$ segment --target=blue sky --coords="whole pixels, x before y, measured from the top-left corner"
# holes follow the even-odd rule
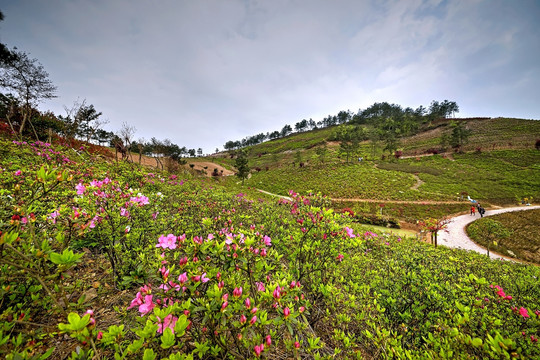
[[[124,121],[136,127],[136,138],[167,138],[181,146],[203,149],[206,154],[223,147],[224,142],[278,129],[312,117],[316,122],[343,109],[355,112],[376,102],[385,101],[411,107],[426,106],[433,100],[452,100],[460,106],[459,116],[500,116],[540,119],[540,2],[535,0],[504,1],[500,0],[426,1],[418,0],[372,1],[282,0],[262,1],[240,0],[163,0],[159,1],[127,0],[0,0],[0,9],[6,17],[0,24],[0,42],[29,53],[43,65],[58,88],[58,98],[40,104],[42,109],[65,115],[64,106],[70,107],[76,99],[85,99],[108,119],[107,130],[118,131]]]

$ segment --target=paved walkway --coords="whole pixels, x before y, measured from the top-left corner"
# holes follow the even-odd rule
[[[474,216],[468,214],[459,216],[452,218],[447,227],[447,231],[440,231],[438,235],[438,244],[453,248],[458,248],[475,251],[482,254],[487,254],[487,250],[472,241],[467,235],[465,231],[466,225],[480,218],[480,216],[478,213]],[[523,206],[490,210],[486,210],[485,216],[490,216],[502,213],[516,211],[522,211],[535,209],[539,209],[540,206]],[[490,251],[490,258],[512,260],[511,258],[505,257]]]

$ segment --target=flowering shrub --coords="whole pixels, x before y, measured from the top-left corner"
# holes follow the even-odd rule
[[[300,195],[291,191],[288,199],[265,201],[257,198],[253,189],[233,193],[215,181],[183,178],[159,172],[149,173],[128,163],[106,164],[86,153],[56,148],[59,153],[49,159],[36,152],[50,147],[0,141],[0,211],[0,356],[7,359],[58,358],[192,359],[233,358],[355,358],[368,355],[374,358],[538,358],[540,323],[538,267],[490,261],[483,256],[462,251],[434,247],[396,236],[362,231],[351,220],[350,212],[335,212],[329,208],[329,200],[319,194]],[[79,163],[61,161],[67,153]],[[387,203],[384,212],[394,206]]]

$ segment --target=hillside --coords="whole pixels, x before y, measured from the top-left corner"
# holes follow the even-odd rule
[[[362,200],[379,201],[386,204],[390,203],[388,214],[404,220],[415,221],[428,215],[434,209],[429,209],[434,201],[442,204],[443,211],[434,210],[437,216],[466,210],[466,202],[460,205],[461,200],[468,195],[488,205],[510,205],[525,197],[538,199],[540,195],[540,152],[534,149],[534,145],[540,133],[540,121],[498,118],[464,120],[471,133],[467,143],[462,147],[460,152],[454,152],[451,147],[441,148],[441,136],[451,131],[450,120],[440,120],[427,126],[418,134],[400,139],[402,153],[399,159],[383,153],[383,144],[364,140],[347,164],[345,155],[339,155],[339,141],[330,141],[340,127],[333,127],[291,135],[248,148],[252,176],[247,185],[281,195],[287,194],[293,183],[295,190],[321,192],[335,200],[338,207],[349,206],[363,213],[376,213],[379,209]],[[432,203],[412,211],[399,204],[406,201]],[[234,165],[234,160],[227,156],[222,160]],[[356,160],[362,156],[362,163]]]
[[[325,163],[291,167],[286,161],[297,160],[293,151],[299,148],[304,159],[324,140],[323,131],[293,135],[272,149],[272,142],[265,143],[267,155],[252,147],[250,165],[269,163],[269,170],[255,171],[242,187],[235,178],[200,177],[185,171],[170,173],[142,167],[135,163],[111,161],[91,152],[39,142],[20,142],[8,137],[0,137],[0,355],[6,359],[123,358],[131,359],[298,358],[519,358],[540,358],[540,295],[538,267],[497,261],[466,251],[437,248],[417,240],[378,232],[359,223],[358,213],[334,211],[337,203],[319,194],[304,195],[309,186],[315,186],[330,197],[365,196],[385,203],[350,202],[361,214],[401,212],[402,217],[453,213],[466,204],[454,198],[455,185],[472,187],[493,177],[493,181],[472,189],[488,199],[504,199],[514,192],[538,191],[538,150],[530,149],[500,150],[396,160],[368,160],[348,165],[336,155],[336,145],[330,142]],[[277,192],[286,191],[291,200],[278,199],[255,191],[274,186]],[[427,199],[442,201],[424,204],[391,201]],[[235,160],[225,157],[213,160],[229,167]]]

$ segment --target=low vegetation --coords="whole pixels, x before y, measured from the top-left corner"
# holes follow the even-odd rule
[[[540,210],[529,210],[531,211],[513,212],[496,215],[489,218],[480,219],[470,224],[467,229],[468,234],[472,239],[486,248],[489,246],[492,250],[511,257],[515,257],[533,263],[540,264],[540,247],[539,228]],[[488,226],[494,222],[499,226]]]
[[[0,229],[1,255],[0,354],[7,358],[143,358],[148,359],[288,357],[293,358],[381,358],[404,357],[421,358],[444,357],[505,357],[532,358],[540,356],[537,335],[540,330],[537,278],[540,274],[536,267],[490,261],[484,256],[457,250],[442,249],[395,235],[374,233],[355,223],[352,211],[334,212],[329,199],[315,194],[304,196],[289,191],[292,201],[267,197],[252,189],[234,193],[215,179],[151,172],[132,163],[108,161],[84,151],[41,143],[28,143],[2,139]]]

